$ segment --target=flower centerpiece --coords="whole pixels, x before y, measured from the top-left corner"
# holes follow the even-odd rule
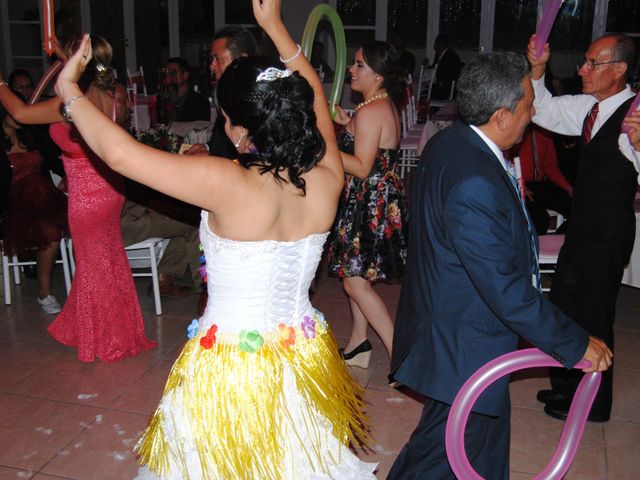
[[[137,140],[151,147],[173,153],[177,153],[182,142],[180,137],[169,131],[168,127],[161,125],[157,127],[138,131],[136,135]]]

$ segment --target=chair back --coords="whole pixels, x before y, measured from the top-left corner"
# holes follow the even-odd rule
[[[147,92],[145,80],[143,67],[141,65],[138,70],[133,72],[127,69],[127,76],[128,88],[133,90],[134,95],[141,94],[147,96]],[[133,104],[133,99],[130,98],[130,100]]]
[[[431,83],[436,68],[423,65],[421,65],[420,70],[418,81],[417,89],[415,91],[416,100],[419,101],[424,94],[425,90],[429,91]]]

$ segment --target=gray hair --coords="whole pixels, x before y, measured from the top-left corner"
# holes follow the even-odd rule
[[[613,38],[616,42],[611,49],[613,60],[621,61],[627,64],[627,69],[625,75],[625,79],[629,78],[632,75],[636,60],[636,51],[634,41],[627,35],[619,33],[612,33],[601,36],[600,38]]]
[[[478,56],[465,65],[461,72],[457,87],[458,91],[457,98],[459,113],[462,120],[467,124],[478,126],[486,124],[497,109],[504,108],[513,112],[524,95],[523,79],[529,71],[529,64],[523,55],[512,52],[495,52]]]

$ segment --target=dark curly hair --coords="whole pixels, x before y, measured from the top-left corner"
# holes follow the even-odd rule
[[[217,104],[228,116],[232,125],[245,127],[248,131],[247,139],[256,147],[257,152],[241,154],[238,161],[245,167],[258,166],[261,174],[269,172],[273,174],[277,181],[285,181],[279,173],[286,171],[290,182],[306,195],[306,184],[301,175],[309,171],[318,163],[325,153],[326,147],[324,140],[316,125],[316,116],[313,108],[314,94],[308,82],[296,72],[287,77],[268,81],[256,81],[257,76],[269,67],[284,68],[283,64],[261,57],[240,57],[228,66],[218,83],[216,94]]]
[[[363,57],[368,66],[377,74],[383,77],[384,81],[382,87],[385,88],[395,105],[400,108],[404,102],[406,93],[407,81],[406,75],[401,64],[399,55],[396,50],[390,43],[382,41],[373,41],[362,45]]]

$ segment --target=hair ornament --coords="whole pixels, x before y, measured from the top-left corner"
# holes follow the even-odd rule
[[[102,63],[97,63],[95,67],[98,72],[105,72],[107,69],[107,67]]]
[[[292,75],[292,71],[289,69],[279,69],[275,67],[269,67],[258,75],[255,82],[266,81],[270,82],[279,79],[288,77]]]

